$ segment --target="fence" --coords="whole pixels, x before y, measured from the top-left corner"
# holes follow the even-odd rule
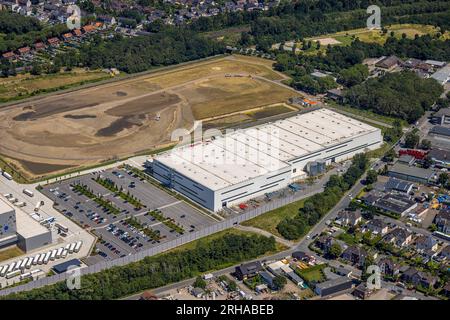
[[[146,257],[155,255],[218,232],[228,229],[245,221],[256,217],[264,213],[284,206],[293,202],[313,195],[324,190],[321,188],[307,194],[295,194],[279,199],[275,199],[270,202],[237,216],[215,224],[198,231],[183,235],[178,238],[159,245],[128,256],[110,261],[101,262],[85,268],[80,269],[81,275],[93,274],[116,266],[121,266],[144,259]],[[68,279],[70,275],[66,273],[63,273],[40,279],[24,284],[4,289],[0,291],[0,296],[4,296],[13,293],[30,290],[54,284]]]

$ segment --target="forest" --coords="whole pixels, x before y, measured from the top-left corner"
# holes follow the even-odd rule
[[[171,252],[152,257],[147,257],[140,261],[119,267],[114,267],[98,273],[82,276],[81,281],[81,289],[75,290],[69,290],[65,282],[60,282],[53,285],[9,295],[0,299],[41,300],[107,300],[120,298],[145,290],[160,287],[175,282],[194,277],[211,270],[223,268],[243,261],[250,260],[269,252],[275,250],[275,239],[257,235],[243,235],[227,234],[207,242],[200,241],[196,247],[192,249]]]
[[[366,110],[370,110],[376,113],[404,119],[411,123],[415,122],[418,119],[434,104],[443,92],[443,88],[438,82],[433,79],[423,79],[411,72],[390,73],[382,77],[369,79],[365,82],[349,89],[345,94],[348,103],[355,107]]]

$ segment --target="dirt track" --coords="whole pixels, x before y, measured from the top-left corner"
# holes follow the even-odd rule
[[[233,56],[181,68],[72,92],[50,96],[28,102],[21,103],[0,109],[0,154],[5,156],[17,167],[22,169],[30,178],[76,166],[94,164],[108,159],[124,157],[145,150],[154,149],[170,143],[170,135],[173,130],[180,127],[191,128],[194,120],[252,109],[261,105],[285,101],[296,93],[273,82],[284,78],[272,71],[266,60],[251,58],[240,59]]]

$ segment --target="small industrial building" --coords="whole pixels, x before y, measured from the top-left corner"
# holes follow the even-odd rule
[[[20,248],[24,251],[28,252],[41,247],[52,243],[52,236],[51,231],[43,226],[37,221],[32,218],[26,213],[19,208],[15,208],[11,206],[7,202],[0,198],[0,227],[2,231],[0,233],[0,248],[16,244]]]
[[[167,186],[183,194],[203,206],[214,211],[287,187],[293,181],[306,178],[307,164],[311,162],[321,163],[313,169],[319,169],[324,165],[349,159],[356,154],[379,148],[383,140],[380,129],[371,126],[359,121],[329,110],[321,108],[276,121],[227,134],[173,149],[154,158],[150,168],[154,177]]]
[[[439,110],[432,115],[432,122],[439,125],[448,124],[450,124],[450,108],[443,108]]]
[[[388,173],[389,176],[408,181],[422,183],[420,184],[425,184],[429,183],[433,181],[435,175],[433,171],[434,170],[421,168],[413,166],[410,166],[396,162],[389,170]]]
[[[450,128],[442,126],[436,125],[429,131],[429,134],[432,136],[440,137],[441,138],[450,139]]]
[[[442,85],[446,84],[449,80],[450,82],[450,65],[447,65],[434,73],[434,74],[431,75],[431,78],[435,79],[437,81]]]
[[[342,291],[351,289],[353,287],[353,283],[352,280],[347,277],[341,277],[334,279],[323,282],[316,285],[315,289],[315,293],[323,297],[326,296],[330,295],[335,294]]]
[[[53,269],[55,272],[59,274],[67,272],[70,269],[68,268],[80,267],[81,265],[81,261],[78,259],[71,259],[71,260],[64,262],[54,266]]]
[[[414,184],[404,181],[394,178],[390,178],[386,183],[384,186],[385,191],[394,191],[406,194],[409,194],[412,190],[414,186]]]
[[[433,162],[437,165],[439,166],[446,167],[450,166],[450,152],[446,150],[442,149],[432,149],[428,154]]]

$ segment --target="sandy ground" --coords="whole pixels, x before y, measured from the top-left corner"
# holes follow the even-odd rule
[[[145,150],[156,149],[171,143],[170,138],[172,131],[178,128],[191,129],[194,121],[248,110],[285,101],[296,93],[276,83],[284,78],[271,69],[271,61],[255,58],[236,56],[230,56],[170,70],[63,94],[57,94],[27,102],[20,103],[0,109],[0,154],[31,179],[74,167],[90,165],[135,154]]]
[[[315,40],[317,41],[323,46],[332,45],[336,45],[341,43],[341,42],[333,38],[323,38]]]

